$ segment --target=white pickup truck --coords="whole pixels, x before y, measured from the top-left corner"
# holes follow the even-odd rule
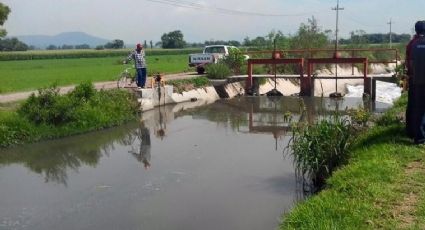
[[[206,65],[216,63],[221,59],[228,55],[231,49],[237,49],[237,48],[233,46],[221,45],[214,45],[210,46],[206,46],[204,49],[202,54],[190,54],[189,57],[189,66],[192,67],[196,67],[198,74],[203,74],[205,71],[205,67]]]

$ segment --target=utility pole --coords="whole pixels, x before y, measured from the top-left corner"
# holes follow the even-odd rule
[[[394,24],[394,21],[393,23],[392,18],[389,19],[391,20],[387,23],[390,27],[390,31],[389,35],[390,41],[390,48],[392,48],[392,24]]]
[[[337,4],[335,8],[333,8],[331,9],[336,11],[336,27],[335,34],[336,38],[335,43],[335,49],[334,58],[338,58],[338,45],[339,41],[338,41],[339,23],[339,12],[340,10],[344,10],[344,8],[340,8],[339,5],[339,0],[337,0]],[[338,93],[338,84],[337,80],[338,74],[338,65],[336,62],[335,67],[335,93],[333,93],[329,96],[334,97],[342,97],[342,94]]]
[[[339,0],[337,0],[337,6],[334,8],[331,9],[336,11],[336,28],[335,33],[336,37],[335,48],[335,52],[337,52],[338,48],[338,43],[339,43],[338,39],[339,25],[339,12],[340,10],[344,10],[344,8],[340,8],[339,5]]]

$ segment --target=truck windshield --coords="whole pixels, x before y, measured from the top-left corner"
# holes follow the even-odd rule
[[[224,55],[225,51],[225,48],[223,47],[209,47],[205,48],[204,54],[205,53],[223,53]]]

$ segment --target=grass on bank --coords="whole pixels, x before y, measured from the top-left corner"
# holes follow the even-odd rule
[[[174,92],[181,93],[184,91],[189,91],[196,88],[201,88],[206,87],[211,85],[209,79],[203,76],[200,77],[193,78],[189,79],[173,80],[171,80],[166,82],[167,85],[172,85],[174,90]]]
[[[346,166],[335,172],[331,178],[327,180],[326,188],[318,194],[295,206],[293,210],[285,216],[280,229],[425,229],[425,148],[421,146],[415,146],[404,134],[404,125],[400,122],[399,115],[404,109],[406,105],[405,94],[380,120],[377,125],[357,138],[351,150],[351,158]]]
[[[123,65],[122,62],[127,56],[120,57],[89,58],[73,59],[59,59],[37,60],[13,61],[0,61],[0,94],[13,92],[34,90],[55,83],[59,86],[78,84],[85,81],[97,82],[102,81],[110,81],[117,80],[119,75],[125,69],[134,65]],[[150,75],[158,73],[168,74],[169,73],[178,73],[188,71],[187,60],[187,55],[167,55],[151,56],[147,55],[148,73]]]
[[[39,90],[39,96],[32,96],[20,105],[17,110],[4,110],[0,112],[0,147],[7,147],[20,144],[33,142],[78,134],[94,130],[98,130],[122,124],[128,121],[135,119],[138,111],[138,105],[133,95],[126,91],[120,90],[96,91],[91,83],[82,83],[75,88],[70,94],[64,95],[59,95],[57,88],[51,87]]]

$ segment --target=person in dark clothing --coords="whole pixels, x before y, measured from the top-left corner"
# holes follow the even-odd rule
[[[410,115],[406,118],[410,120],[408,124],[410,127],[410,137],[413,137],[415,144],[421,144],[425,142],[425,73],[425,21],[416,22],[415,29],[417,32],[417,39],[412,43],[410,52],[411,54],[410,61],[411,59],[410,67],[412,72],[409,91],[413,91],[409,95],[408,108]]]
[[[414,90],[410,87],[412,84],[413,75],[412,58],[412,50],[413,46],[419,38],[420,34],[423,29],[423,21],[418,21],[415,25],[415,29],[416,33],[406,47],[406,54],[405,61],[406,73],[408,77],[408,88],[409,86],[408,95],[408,104],[406,110],[406,131],[407,135],[411,138],[414,138],[414,130],[412,124],[413,117],[411,112],[412,108],[413,99],[414,95],[413,94]]]

